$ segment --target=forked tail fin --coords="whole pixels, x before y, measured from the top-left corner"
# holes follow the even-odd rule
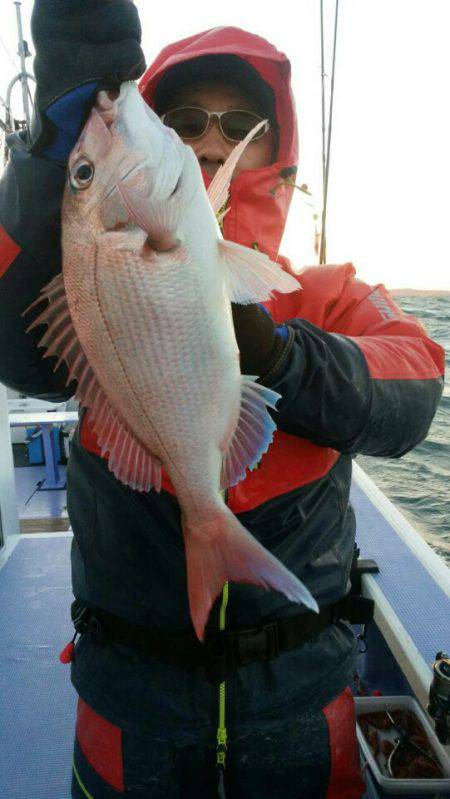
[[[292,601],[302,603],[312,610],[318,612],[318,605],[304,584],[250,534],[227,507],[223,506],[207,520],[183,520],[183,529],[186,551],[189,603],[192,621],[198,638],[203,641],[205,627],[212,605],[227,581],[248,583],[279,591]]]

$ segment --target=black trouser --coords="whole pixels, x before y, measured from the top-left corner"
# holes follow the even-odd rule
[[[360,779],[355,734],[353,703],[351,693],[347,690],[322,711],[288,720],[268,723],[244,734],[235,734],[228,745],[224,775],[224,786],[227,799],[342,799],[358,799],[364,794],[364,785]],[[183,742],[175,736],[170,737],[145,734],[138,737],[130,735],[99,716],[80,699],[78,709],[72,789],[72,799],[120,799],[217,799],[220,795],[215,746]]]

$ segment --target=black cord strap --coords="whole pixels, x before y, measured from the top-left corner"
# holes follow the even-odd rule
[[[258,660],[272,660],[282,652],[298,648],[331,625],[343,619],[353,624],[366,624],[373,619],[374,602],[364,597],[349,595],[338,602],[322,609],[318,614],[308,612],[288,618],[265,622],[252,628],[207,633],[203,644],[197,639],[193,630],[159,630],[131,624],[120,617],[99,608],[87,607],[77,600],[72,604],[71,613],[75,628],[79,634],[89,633],[98,645],[117,644],[133,648],[145,656],[166,658],[182,666],[206,666],[209,679],[214,682],[221,681],[229,671]]]

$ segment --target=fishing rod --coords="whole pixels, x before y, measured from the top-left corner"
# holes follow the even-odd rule
[[[2,122],[4,121],[1,119],[0,120],[0,130],[2,130],[5,134],[6,132],[6,122]],[[0,93],[0,106],[4,108],[6,108],[6,104],[3,98]]]
[[[8,132],[7,126],[5,121],[0,117],[0,175],[3,168],[7,161],[7,153],[6,136]],[[6,116],[6,103],[0,95],[0,109],[5,108],[5,118]]]
[[[7,131],[6,122],[4,121],[0,118],[0,131],[3,131],[3,133],[7,133]],[[0,107],[2,107],[6,109],[6,103],[0,95]]]
[[[10,82],[6,91],[6,98],[2,103],[5,108],[5,122],[1,125],[2,129],[6,128],[5,132],[9,133],[19,128],[26,129],[28,139],[31,119],[31,112],[30,105],[32,105],[29,81],[34,81],[35,79],[33,75],[27,71],[26,64],[26,59],[31,57],[27,42],[23,36],[21,9],[22,4],[20,0],[14,0],[14,4],[16,8],[16,19],[18,35],[18,54],[20,58],[20,72],[14,76]],[[19,82],[21,83],[23,108],[25,119],[22,121],[15,120],[12,112],[11,103],[12,92],[15,86]]]
[[[336,0],[335,5],[334,36],[330,96],[328,118],[328,131],[327,144],[325,147],[325,130],[326,126],[325,113],[325,86],[324,41],[324,25],[323,0],[321,0],[320,5],[321,41],[321,71],[322,101],[322,189],[323,195],[319,263],[321,265],[326,263],[326,222],[330,158],[334,92],[335,72],[338,16],[339,0]]]

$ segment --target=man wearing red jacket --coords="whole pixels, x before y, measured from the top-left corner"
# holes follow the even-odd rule
[[[348,500],[352,457],[358,453],[398,457],[425,438],[442,391],[443,353],[416,320],[403,314],[382,286],[370,287],[356,279],[352,264],[307,268],[299,277],[303,289],[259,306],[232,309],[243,371],[281,394],[276,413],[277,430],[273,444],[256,469],[227,493],[226,501],[248,530],[303,580],[321,606],[317,618],[280,594],[241,584],[228,585],[209,616],[205,647],[196,641],[190,622],[179,508],[167,477],[160,495],[138,493],[116,481],[100,454],[88,413],[83,413],[73,445],[68,471],[68,502],[72,528],[73,619],[80,634],[72,664],[72,681],[79,695],[72,797],[217,797],[218,765],[225,763],[224,778],[227,798],[355,799],[364,793],[358,769],[352,700],[348,687],[355,668],[354,612],[347,598],[354,546],[355,519]],[[59,211],[67,157],[100,84],[111,88],[143,72],[139,25],[135,8],[125,0],[36,0],[33,27],[36,46],[37,110],[30,149],[19,136],[11,140],[11,160],[0,187],[0,380],[24,393],[56,401],[73,395],[74,385],[65,386],[67,371],[41,359],[36,346],[43,329],[27,335],[21,313],[60,269]],[[268,129],[249,147],[234,176],[223,231],[224,237],[258,249],[290,266],[278,256],[297,164],[297,130],[288,59],[265,40],[235,28],[216,28],[167,47],[145,73],[140,84],[143,97],[196,151],[206,184],[250,125],[250,115],[269,120]]]

